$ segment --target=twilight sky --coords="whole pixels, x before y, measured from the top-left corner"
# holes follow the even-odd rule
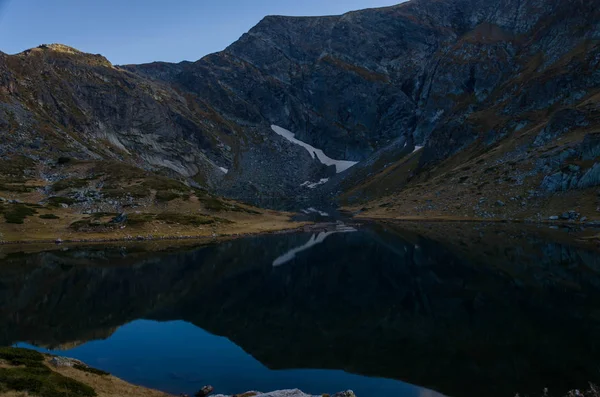
[[[266,15],[332,15],[358,9],[394,5],[402,0],[0,0],[0,51],[12,54],[46,43],[62,43],[90,53],[100,53],[116,64],[141,63],[155,61],[167,61],[196,60],[209,53],[222,50],[257,23]]]

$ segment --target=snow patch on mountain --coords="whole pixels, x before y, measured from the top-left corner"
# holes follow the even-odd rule
[[[300,186],[302,187],[306,187],[312,189],[313,189],[328,182],[329,180],[329,178],[323,178],[318,182],[313,182],[307,181],[301,184]]]
[[[279,135],[283,137],[292,143],[296,144],[305,148],[311,155],[314,160],[315,156],[322,164],[329,166],[334,165],[336,168],[336,172],[340,173],[344,171],[357,164],[357,162],[341,160],[332,159],[326,155],[325,155],[323,151],[295,138],[295,134],[281,127],[274,125],[270,126],[274,132]]]
[[[301,210],[303,213],[308,215],[314,213],[324,217],[328,217],[329,215],[328,213],[314,208],[313,207],[309,207],[311,208]]]

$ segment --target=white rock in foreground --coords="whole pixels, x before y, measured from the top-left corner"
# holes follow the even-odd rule
[[[284,390],[276,391],[268,393],[260,393],[255,395],[255,397],[322,397],[322,395],[312,395],[306,394],[301,391],[297,389],[292,390]],[[348,391],[333,395],[332,397],[357,397],[352,391]],[[232,396],[220,395],[212,397],[230,397]]]
[[[340,173],[357,164],[357,162],[341,160],[332,159],[326,155],[325,155],[323,151],[295,138],[295,134],[281,127],[274,125],[270,126],[274,132],[279,135],[283,137],[289,141],[300,146],[304,147],[311,155],[314,160],[315,156],[322,164],[329,166],[334,165],[336,168],[336,173]]]

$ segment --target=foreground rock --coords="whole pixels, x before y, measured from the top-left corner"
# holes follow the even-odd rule
[[[239,395],[228,396],[224,395],[216,395],[213,397],[318,397],[327,396],[326,394],[320,395],[310,395],[303,392],[297,389],[291,390],[283,390],[275,391],[267,393],[255,392],[249,392]],[[353,391],[346,391],[344,392],[337,393],[330,397],[356,397]]]

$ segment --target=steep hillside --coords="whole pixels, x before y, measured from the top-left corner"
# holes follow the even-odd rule
[[[126,68],[154,79],[161,79],[205,97],[223,116],[258,126],[264,140],[277,139],[267,126],[274,124],[291,130],[298,139],[323,149],[331,157],[364,162],[339,178],[330,173],[295,179],[316,181],[329,176],[331,181],[308,195],[331,197],[343,193],[346,202],[364,201],[397,193],[428,207],[418,198],[432,186],[418,187],[435,176],[452,186],[470,180],[497,186],[496,179],[519,188],[511,189],[523,197],[521,190],[537,190],[544,176],[555,175],[566,163],[552,160],[567,149],[559,140],[564,133],[574,134],[579,142],[598,125],[595,116],[599,83],[598,69],[599,11],[591,2],[538,0],[488,2],[471,0],[415,0],[393,7],[360,11],[340,16],[316,18],[268,17],[222,53],[211,55],[197,62],[167,67],[163,64],[131,66]],[[256,180],[261,189],[272,190],[274,182],[298,175],[293,163],[264,177],[256,173],[254,165],[272,163],[273,153],[255,145],[243,148],[233,171],[244,181]],[[499,175],[472,176],[468,163],[487,164],[486,169],[497,163],[510,162],[515,169],[499,167]],[[583,177],[595,163],[573,156],[574,162],[583,161],[578,174]],[[234,196],[244,194],[238,185],[228,185],[223,191]],[[461,165],[466,170],[455,178],[449,177],[445,172]],[[425,146],[421,153],[405,159],[417,146]],[[415,214],[414,208],[398,208],[398,213]],[[490,190],[490,200],[508,200]],[[574,183],[568,188],[585,187],[595,182]],[[455,206],[444,204],[449,213],[460,213]],[[414,187],[414,196],[405,192],[406,185]],[[499,156],[478,158],[493,151]],[[465,193],[452,189],[449,196]],[[578,116],[568,110],[577,108]],[[572,126],[570,116],[578,119]],[[542,129],[544,136],[535,140]]]
[[[595,165],[600,91],[600,6],[579,0],[413,0],[396,6],[325,17],[295,17],[269,16],[225,50],[194,62],[112,66],[103,57],[83,54],[63,46],[47,46],[17,55],[1,57],[0,119],[10,145],[0,148],[5,154],[25,151],[29,159],[56,157],[67,152],[80,159],[115,159],[207,188],[216,193],[256,204],[298,206],[305,202],[338,200],[354,209],[368,208],[373,216],[433,215],[437,216],[544,217],[555,208],[545,197],[559,196],[556,208],[561,210],[572,197],[586,197],[579,210],[593,216],[596,204],[590,190],[600,182]],[[345,172],[331,165],[360,162]],[[529,195],[536,203],[521,205]]]

